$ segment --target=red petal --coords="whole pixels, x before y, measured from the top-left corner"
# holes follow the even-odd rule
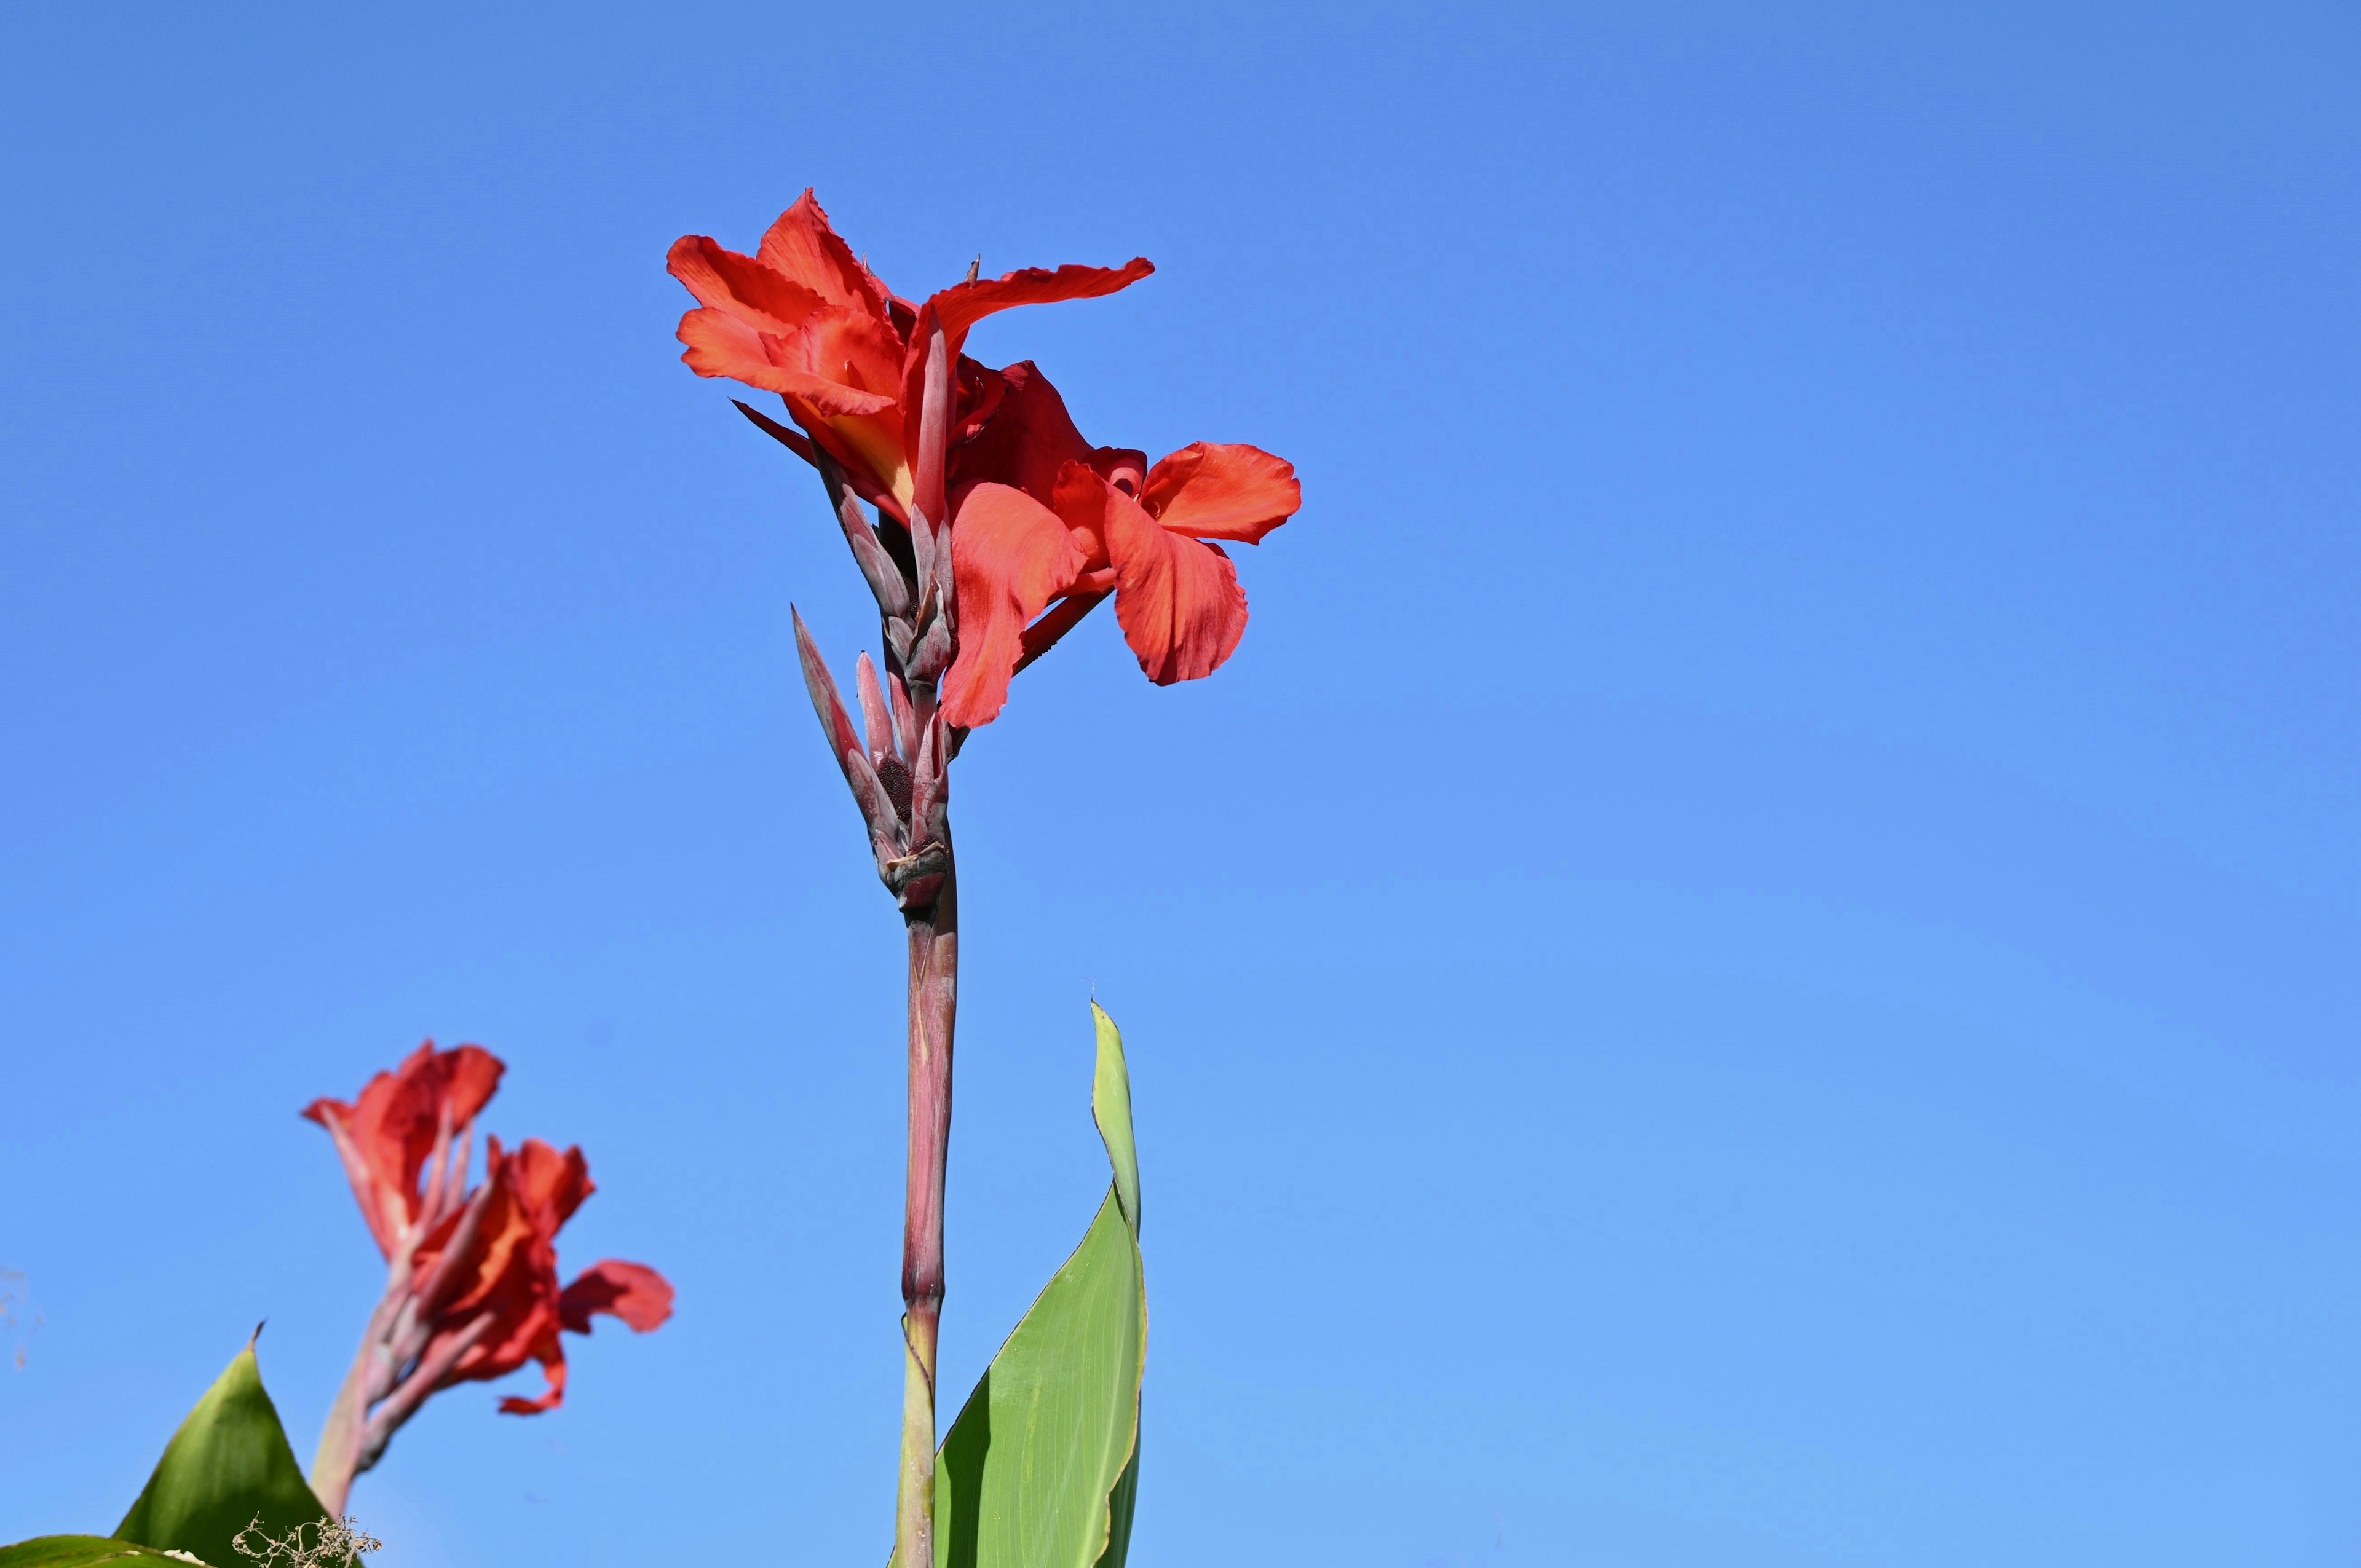
[[[751,382],[779,392],[810,411],[815,420],[857,419],[894,410],[897,399],[891,395],[868,392],[820,376],[773,367],[768,380]]]
[[[761,349],[771,369],[738,378],[783,392],[800,422],[815,433],[832,431],[831,452],[849,468],[866,477],[866,488],[896,497],[895,510],[900,511],[900,495],[908,486],[901,411],[897,407],[901,344],[890,327],[851,309],[823,307],[789,335],[763,334]]]
[[[772,226],[761,243],[757,258],[762,263],[834,304],[853,306],[882,321],[890,321],[892,296],[880,280],[855,258],[850,247],[838,236],[809,189]]]
[[[782,363],[840,384],[851,389],[892,400],[899,397],[903,344],[890,326],[853,310],[829,308],[814,313],[788,340],[786,354],[774,349],[773,356]]]
[[[478,1047],[466,1044],[444,1055],[447,1065],[446,1087],[452,1123],[456,1127],[471,1124],[496,1091],[506,1069],[500,1058]]]
[[[701,376],[729,378],[784,395],[807,429],[835,425],[834,455],[869,478],[869,488],[890,494],[905,480],[900,419],[890,377],[882,393],[853,384],[860,377],[881,373],[873,328],[826,311],[789,337],[759,332],[723,310],[707,307],[686,313],[676,334],[686,348],[682,360]]]
[[[947,724],[971,729],[991,722],[1005,706],[1009,682],[1021,653],[1024,628],[1071,583],[1088,564],[1065,521],[1031,497],[1005,484],[984,483],[972,487],[962,502],[951,532],[960,619],[958,656],[944,683],[942,712]]]
[[[667,269],[704,306],[719,309],[760,331],[782,334],[794,332],[812,314],[832,302],[812,289],[796,282],[757,259],[729,251],[708,237],[693,236],[676,240],[667,255]]]
[[[1203,677],[1227,659],[1243,635],[1248,609],[1232,564],[1221,548],[1167,531],[1129,498],[1101,481],[1104,495],[1104,527],[1107,551],[1116,571],[1115,616],[1148,678],[1160,685]]]
[[[1003,372],[991,369],[964,355],[956,361],[957,413],[949,437],[956,463],[956,453],[961,444],[974,438],[994,413],[1008,387]]]
[[[763,334],[725,311],[715,307],[701,307],[684,314],[675,335],[686,349],[681,358],[698,376],[737,379],[747,384],[775,390],[778,367],[773,365]]]
[[[679,329],[685,361],[699,375],[728,378],[787,396],[799,421],[817,437],[824,424],[837,427],[824,443],[847,467],[862,472],[866,488],[892,498],[891,510],[903,516],[910,483],[897,404],[906,356],[895,298],[838,237],[809,190],[768,231],[755,258],[741,256],[703,236],[686,236],[672,247],[667,266],[704,307],[685,316]]]
[[[408,1204],[399,1188],[392,1181],[380,1182],[366,1151],[353,1134],[351,1119],[354,1106],[324,1097],[305,1108],[301,1114],[328,1130],[350,1186],[381,1254],[390,1258],[406,1222]]]
[[[559,1316],[563,1328],[586,1335],[591,1331],[590,1317],[596,1313],[613,1314],[639,1333],[653,1331],[669,1319],[673,1310],[675,1289],[659,1272],[642,1265],[607,1258],[596,1264],[566,1287],[559,1299]]]
[[[562,1406],[567,1377],[567,1368],[561,1354],[555,1360],[544,1362],[546,1390],[539,1398],[529,1399],[514,1395],[502,1397],[499,1406],[499,1413],[533,1416]]]
[[[701,376],[730,378],[800,400],[816,411],[816,417],[873,415],[895,406],[892,393],[875,393],[847,385],[839,378],[815,374],[808,368],[809,357],[797,339],[756,332],[723,311],[702,307],[685,314],[675,335],[686,347],[682,360]]]
[[[497,1138],[487,1139],[486,1188],[479,1200],[483,1206],[471,1235],[464,1236],[465,1212],[452,1214],[418,1245],[413,1271],[414,1290],[423,1296],[450,1253],[452,1277],[422,1306],[444,1321],[456,1323],[489,1307],[497,1308],[507,1326],[470,1351],[463,1365],[480,1365],[490,1346],[531,1316],[536,1256],[545,1252],[549,1259],[548,1294],[555,1298],[554,1227],[547,1225],[542,1206],[528,1202],[517,1180],[521,1173],[517,1155],[504,1153]]]
[[[302,1113],[328,1128],[335,1136],[363,1213],[381,1248],[390,1253],[395,1238],[418,1216],[421,1176],[445,1127],[456,1134],[471,1123],[496,1091],[504,1068],[500,1059],[472,1044],[439,1053],[429,1040],[392,1071],[377,1073],[350,1106],[330,1100],[317,1101]]]
[[[989,418],[972,440],[952,449],[951,487],[955,498],[975,483],[991,482],[1014,487],[1049,505],[1060,469],[1069,461],[1089,462],[1093,449],[1076,427],[1058,390],[1031,362],[1021,362],[998,372],[1004,389]]]
[[[972,440],[953,450],[952,482],[955,491],[985,481],[1014,487],[1049,504],[1059,471],[1068,461],[1087,461],[1092,450],[1073,422],[1057,389],[1028,361],[999,371],[1004,391],[987,421]]]
[[[1154,272],[1153,265],[1146,258],[1137,258],[1118,269],[1069,265],[1053,269],[1026,269],[994,279],[961,283],[934,294],[928,302],[938,314],[951,349],[957,352],[973,323],[996,312],[1027,304],[1099,297],[1115,292]],[[913,345],[914,350],[923,354],[923,345]]]
[[[1148,475],[1139,499],[1145,510],[1168,530],[1198,538],[1217,538],[1253,543],[1288,520],[1301,506],[1301,486],[1290,463],[1248,444],[1196,443],[1159,461]]]
[[[547,1370],[551,1390],[541,1400],[525,1402],[521,1414],[551,1408],[563,1397],[564,1351],[559,1335],[559,1290],[554,1238],[566,1192],[588,1192],[577,1151],[561,1157],[547,1146],[530,1143],[504,1157],[494,1147],[488,1180],[498,1184],[483,1231],[490,1239],[470,1251],[469,1261],[477,1271],[475,1288],[464,1299],[434,1308],[437,1337],[463,1332],[479,1316],[489,1318],[490,1330],[464,1352],[444,1379],[446,1384],[500,1378],[536,1359]]]
[[[533,1212],[547,1235],[552,1237],[596,1189],[588,1175],[587,1160],[578,1146],[570,1147],[562,1154],[542,1140],[528,1137],[518,1148],[509,1162],[509,1175],[522,1203]]]

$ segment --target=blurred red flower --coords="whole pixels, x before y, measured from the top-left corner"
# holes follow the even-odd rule
[[[661,1274],[640,1264],[604,1259],[560,1288],[555,1248],[556,1234],[594,1190],[582,1152],[528,1139],[511,1151],[487,1138],[484,1180],[471,1190],[466,1186],[473,1122],[496,1091],[504,1069],[499,1058],[473,1045],[439,1052],[428,1041],[394,1071],[379,1073],[353,1102],[318,1100],[302,1113],[330,1132],[370,1231],[389,1263],[388,1284],[323,1437],[313,1485],[335,1513],[353,1476],[375,1464],[391,1436],[433,1393],[459,1382],[498,1378],[536,1360],[544,1368],[546,1389],[538,1398],[507,1396],[499,1408],[506,1413],[536,1414],[562,1403],[566,1371],[560,1330],[588,1334],[593,1313],[607,1312],[644,1332],[669,1318],[675,1292]]]

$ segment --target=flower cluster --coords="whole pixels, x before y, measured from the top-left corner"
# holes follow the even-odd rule
[[[561,1288],[555,1253],[556,1234],[594,1190],[583,1153],[528,1138],[511,1150],[488,1136],[483,1180],[467,1186],[474,1121],[495,1092],[505,1068],[498,1058],[472,1044],[440,1052],[429,1041],[393,1071],[378,1073],[352,1103],[322,1098],[302,1113],[329,1131],[373,1238],[389,1263],[388,1284],[324,1434],[312,1484],[333,1513],[354,1476],[374,1465],[392,1436],[433,1393],[460,1382],[496,1379],[535,1361],[544,1368],[545,1389],[538,1398],[504,1397],[502,1412],[534,1415],[562,1403],[566,1370],[560,1330],[588,1334],[594,1313],[612,1314],[640,1332],[654,1329],[671,1315],[674,1289],[661,1275],[643,1265],[603,1259]]]

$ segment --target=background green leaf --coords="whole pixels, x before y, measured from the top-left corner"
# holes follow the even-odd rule
[[[251,1342],[193,1408],[171,1440],[145,1488],[115,1532],[117,1541],[189,1552],[214,1568],[238,1568],[245,1561],[232,1546],[232,1538],[258,1516],[264,1530],[280,1536],[298,1526],[328,1518],[307,1485],[260,1378]]]
[[[1136,1488],[1139,1398],[1147,1329],[1144,1276],[1136,1234],[1139,1198],[1126,1072],[1118,1032],[1094,1003],[1099,1039],[1093,1108],[1115,1179],[1082,1243],[1049,1283],[1005,1342],[958,1416],[939,1453],[935,1494],[937,1568],[1122,1568],[1127,1552]]]
[[[100,1563],[116,1564],[121,1568],[189,1568],[183,1561],[164,1556],[160,1552],[117,1539],[74,1535],[60,1535],[37,1538],[0,1548],[0,1568],[92,1568]]]

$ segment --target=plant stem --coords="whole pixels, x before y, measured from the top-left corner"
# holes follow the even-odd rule
[[[309,1477],[311,1488],[331,1518],[341,1518],[357,1469],[357,1459],[367,1417],[367,1389],[375,1345],[372,1340],[366,1339],[333,1403],[322,1433]]]
[[[936,1369],[940,1311],[944,1296],[943,1214],[952,1080],[952,1043],[956,1005],[958,940],[955,875],[948,872],[932,908],[907,915],[909,1094],[906,1218],[902,1287],[905,1304],[906,1387],[896,1521],[896,1551],[901,1568],[933,1568]]]

